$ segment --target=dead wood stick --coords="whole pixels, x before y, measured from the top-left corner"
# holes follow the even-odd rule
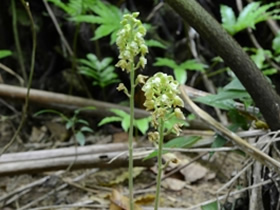
[[[26,160],[14,160],[13,162],[7,161],[9,162],[2,161],[0,164],[0,176],[7,175],[12,175],[26,173],[36,173],[44,171],[56,170],[65,169],[71,164],[75,161],[71,169],[92,168],[107,168],[126,167],[128,164],[128,156],[126,152],[120,155],[123,151],[110,152],[91,154],[75,154],[67,156],[48,157],[37,159],[33,157]],[[142,158],[135,157],[134,162],[135,166],[154,166],[154,160],[150,159],[146,161],[143,161]],[[7,159],[13,159],[7,156],[12,156],[16,155],[11,153],[9,154],[5,154]],[[110,162],[113,158],[114,158],[114,161]]]
[[[0,165],[3,163],[15,162],[28,161],[43,159],[58,158],[78,155],[95,154],[103,153],[114,152],[126,151],[128,147],[126,143],[114,143],[110,144],[94,145],[79,147],[75,148],[75,147],[64,148],[54,149],[43,150],[33,151],[24,152],[12,153],[3,154],[0,158]]]
[[[61,108],[61,105],[64,109],[66,108],[71,110],[76,109],[81,107],[92,106],[96,107],[96,110],[91,110],[96,116],[100,116],[102,117],[114,114],[109,109],[115,108],[120,109],[129,113],[129,107],[127,107],[115,104],[108,103],[90,99],[86,99],[81,97],[71,96],[64,94],[45,91],[42,90],[30,89],[30,94],[29,99],[30,103],[34,103],[42,105],[46,107],[54,107]],[[26,96],[27,89],[25,88],[14,86],[4,84],[0,84],[0,97],[10,98],[11,99],[24,100]],[[149,116],[149,114],[147,111],[139,109],[135,109],[135,118],[141,118]]]
[[[64,94],[57,93],[34,89],[30,89],[29,102],[41,105],[41,106],[49,108],[50,107],[60,110],[74,110],[78,108],[90,106],[96,107],[96,110],[87,110],[83,112],[92,115],[102,117],[114,115],[109,109],[115,108],[120,109],[128,113],[129,113],[129,107],[119,105],[90,99],[86,99],[81,97],[71,96]],[[9,85],[4,84],[0,84],[0,98],[5,98],[15,100],[24,100],[26,96],[27,89],[26,88]],[[190,127],[200,129],[210,129],[206,124],[196,120],[192,120],[190,123]],[[142,118],[146,117],[150,115],[147,111],[141,109],[135,108],[135,118]]]

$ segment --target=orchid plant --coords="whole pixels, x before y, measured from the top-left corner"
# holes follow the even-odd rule
[[[158,165],[157,184],[156,191],[155,210],[157,210],[159,205],[159,200],[161,181],[161,177],[162,171],[164,167],[162,164],[162,160],[163,140],[165,135],[171,131],[165,126],[165,122],[169,120],[174,116],[180,120],[184,120],[185,118],[180,108],[184,106],[183,100],[179,97],[179,83],[171,76],[161,72],[158,72],[152,77],[147,80],[142,88],[145,94],[146,99],[144,105],[148,111],[153,111],[151,112],[152,118],[152,125],[156,131],[148,133],[149,140],[159,145],[158,146]],[[171,130],[175,131],[176,134],[179,135],[181,130],[180,128],[183,124],[179,121],[174,124]],[[143,81],[140,75],[138,81]]]
[[[117,89],[120,91],[123,90],[125,94],[129,97],[130,101],[130,125],[134,125],[134,99],[135,87],[138,83],[135,79],[135,71],[140,68],[144,69],[147,62],[145,56],[148,52],[148,49],[145,43],[144,37],[146,33],[146,30],[141,21],[137,19],[140,13],[136,12],[135,13],[123,15],[123,19],[121,22],[121,28],[118,32],[116,41],[119,51],[119,60],[115,67],[120,67],[122,70],[127,72],[130,76],[130,82],[131,86],[130,93],[123,83],[120,83]],[[130,210],[134,210],[133,193],[133,126],[130,126],[129,131],[129,192]]]

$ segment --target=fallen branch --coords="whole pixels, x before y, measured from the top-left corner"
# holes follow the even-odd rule
[[[81,97],[71,96],[64,94],[45,91],[42,90],[30,89],[30,93],[29,98],[30,103],[34,103],[39,104],[45,107],[50,107],[59,108],[63,107],[63,109],[73,110],[82,107],[93,106],[97,109],[89,111],[94,114],[101,117],[108,116],[114,114],[109,110],[113,108],[120,109],[126,112],[129,112],[129,108],[124,106],[99,101],[90,99],[86,99]],[[0,96],[5,98],[21,100],[25,100],[27,89],[25,88],[14,86],[4,84],[0,84]],[[135,112],[135,118],[141,118],[149,116],[149,113],[144,110],[136,109]]]
[[[38,104],[44,107],[51,108],[49,107],[56,109],[66,111],[64,110],[72,111],[81,107],[94,106],[97,110],[84,110],[83,112],[89,115],[99,116],[100,117],[104,117],[113,115],[113,113],[109,110],[113,108],[120,109],[128,113],[129,113],[129,107],[119,105],[90,99],[86,99],[81,97],[65,95],[66,94],[57,93],[34,89],[30,89],[29,102],[34,104]],[[15,100],[25,100],[27,89],[25,88],[3,84],[0,84],[0,97]],[[198,129],[210,129],[207,125],[201,122],[193,119],[190,123],[190,127]],[[151,115],[146,111],[141,109],[135,108],[135,118],[143,118]]]
[[[10,175],[26,173],[35,173],[43,171],[66,169],[70,164],[74,163],[71,169],[92,168],[92,167],[101,168],[108,168],[125,167],[128,165],[127,144],[120,143],[116,144],[112,144],[78,147],[77,150],[73,147],[69,148],[37,151],[31,151],[27,152],[15,153],[3,154],[0,159],[0,175]],[[143,161],[142,158],[144,157],[135,157],[134,162],[135,166],[154,166],[154,161],[152,160]],[[112,161],[110,160],[115,159]]]

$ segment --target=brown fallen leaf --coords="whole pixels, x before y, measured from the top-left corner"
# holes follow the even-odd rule
[[[127,180],[128,180],[129,176],[129,172],[127,171],[124,172],[118,176],[113,180],[111,181],[107,184],[105,185],[107,186],[111,186],[119,184]],[[134,167],[133,170],[133,177],[135,178],[142,173],[143,169],[144,170],[146,169],[143,167]]]
[[[179,191],[183,189],[185,187],[186,183],[187,182],[178,179],[172,178],[167,178],[162,182],[162,186],[166,188],[167,189],[175,191]]]
[[[113,190],[110,199],[111,201],[109,210],[129,210],[129,198],[125,196],[124,196],[118,191],[114,189]],[[134,205],[134,209],[137,210],[142,210],[142,209],[139,205],[135,204]]]
[[[141,205],[146,205],[151,203],[154,202],[155,198],[155,195],[153,194],[145,194],[147,195],[140,196],[135,199],[135,203]]]
[[[180,170],[180,173],[185,176],[185,181],[192,183],[197,181],[205,177],[208,171],[209,170],[198,163],[192,163],[192,164]]]

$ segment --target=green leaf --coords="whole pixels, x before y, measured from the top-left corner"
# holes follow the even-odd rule
[[[120,117],[113,116],[111,117],[107,117],[102,119],[98,124],[98,126],[102,126],[102,125],[114,122],[121,122],[122,120],[122,118]]]
[[[276,37],[273,39],[272,43],[272,47],[276,54],[279,54],[280,52],[280,33],[278,33]]]
[[[178,69],[174,69],[174,71],[175,79],[181,84],[185,84],[187,80],[187,73],[184,69],[176,68]]]
[[[201,209],[204,210],[218,210],[218,205],[217,201],[214,201],[214,202],[201,206]]]
[[[225,5],[221,5],[220,8],[221,15],[222,19],[222,24],[225,29],[231,34],[232,34],[236,31],[234,31],[234,26],[236,23],[236,18],[234,12],[232,8]]]
[[[78,123],[86,125],[90,125],[89,124],[86,120],[80,119],[78,119],[77,122]]]
[[[229,118],[232,123],[231,128],[231,130],[235,131],[239,128],[241,127],[242,129],[247,130],[248,128],[248,124],[247,120],[244,115],[241,114],[238,110],[234,109],[233,109],[228,112],[228,114]]]
[[[198,62],[197,60],[193,59],[192,60],[188,60],[180,64],[180,68],[187,70],[195,70],[203,72],[205,67],[207,67],[207,66],[203,64]]]
[[[270,69],[263,70],[262,73],[266,76],[274,75],[274,74],[278,73],[278,70],[274,68],[270,68]]]
[[[156,47],[164,49],[167,49],[167,46],[164,45],[160,42],[156,40],[147,40],[145,41],[147,46],[150,47]]]
[[[216,137],[215,137],[213,142],[211,146],[211,148],[219,148],[223,146],[224,146],[227,141],[224,137],[220,135],[216,135]]]
[[[135,120],[135,127],[140,130],[141,133],[144,134],[146,133],[149,128],[149,124],[151,121],[151,117],[145,117],[147,118],[143,118]]]
[[[165,66],[169,67],[173,69],[178,68],[178,66],[175,61],[167,58],[158,58],[160,57],[156,58],[156,62],[152,65],[155,66]]]
[[[93,133],[94,131],[90,128],[86,126],[84,126],[79,130],[82,132],[88,132]]]
[[[121,122],[121,125],[124,131],[127,132],[130,127],[130,115],[128,115],[124,117]]]
[[[171,140],[170,141],[163,145],[163,149],[166,148],[186,148],[190,147],[194,144],[199,140],[202,138],[199,136],[191,136],[187,137],[185,136],[181,136],[176,138],[175,138]],[[158,150],[155,150],[146,157],[143,159],[146,160],[157,156]],[[163,151],[163,155],[164,154],[168,153],[168,151]]]
[[[129,114],[122,110],[118,109],[110,109],[110,111],[123,118],[131,115],[129,115]]]
[[[74,17],[73,17],[69,19],[75,22],[81,23],[82,22],[96,24],[101,24],[103,22],[101,17],[96,16],[92,15],[81,15]]]
[[[44,109],[46,110],[42,110],[35,113],[34,116],[36,116],[46,113],[51,113],[59,115],[63,120],[68,121],[69,121],[69,118],[68,118],[63,114],[62,113],[55,110],[49,109]]]
[[[239,15],[236,21],[235,20],[233,12],[229,7],[225,6],[221,7],[221,12],[223,24],[222,24],[225,29],[232,35],[233,35],[242,30],[249,27],[250,28],[254,29],[256,24],[260,22],[265,21],[269,19],[273,19],[277,20],[280,19],[279,11],[276,6],[279,5],[279,2],[261,5],[261,2],[251,2],[251,3],[244,7],[240,14]],[[229,19],[232,17],[232,20]]]
[[[215,100],[219,100],[236,99],[249,98],[250,96],[247,91],[239,90],[223,90],[221,91],[216,95]]]
[[[252,55],[251,56],[252,60],[253,60],[259,69],[262,69],[265,61],[266,60],[265,55],[265,53],[263,49],[257,49],[256,54]]]
[[[107,57],[103,59],[100,63],[100,68],[103,69],[104,69],[110,65],[113,60],[113,58],[109,57]]]
[[[104,37],[110,34],[115,30],[116,30],[116,27],[112,27],[111,25],[102,25],[100,26],[95,30],[95,34],[93,38],[90,40],[96,40]]]
[[[202,138],[199,136],[190,136],[188,137],[184,136],[180,136],[180,137],[175,138],[169,141],[165,144],[164,143],[164,148],[186,148],[190,147],[194,144],[199,140]]]
[[[0,59],[7,57],[11,55],[12,55],[12,51],[8,50],[0,50]]]
[[[119,82],[118,75],[114,72],[115,68],[115,67],[109,64],[114,60],[111,57],[107,57],[100,61],[98,59],[95,55],[90,53],[91,54],[87,54],[87,59],[79,59],[79,64],[81,64],[81,66],[79,66],[79,73],[80,73],[87,76],[95,80],[91,83],[94,85],[99,85],[102,89],[111,84]]]
[[[176,80],[178,80],[180,84],[184,84],[187,80],[187,74],[186,70],[193,70],[204,71],[205,65],[198,62],[199,61],[193,60],[188,60],[184,62],[179,65],[173,60],[166,58],[158,58],[160,57],[156,58],[156,62],[152,65],[157,66],[166,66],[173,69],[174,71],[175,76]]]
[[[239,80],[238,78],[234,78],[232,81],[225,86],[224,87],[223,89],[226,90],[238,90],[242,91],[246,90],[242,84]]]
[[[168,118],[168,120],[164,122],[164,126],[165,130],[170,131],[170,130],[173,131],[173,126],[178,123],[184,125],[184,126],[188,126],[189,124],[184,120],[178,119],[174,114],[165,118]]]
[[[81,132],[77,132],[75,135],[75,137],[78,143],[82,146],[84,146],[86,141],[84,134]]]
[[[235,102],[232,100],[216,100],[217,95],[208,94],[210,95],[195,98],[194,101],[202,103],[210,106],[215,107],[226,110],[233,109],[234,107]]]
[[[240,26],[244,26],[249,27],[247,26],[253,27],[255,23],[255,22],[252,21],[252,17],[256,17],[256,12],[260,5],[260,2],[253,2],[244,7],[239,16],[237,20],[237,22],[239,25]]]
[[[67,121],[67,122],[65,126],[68,131],[74,124],[75,123],[71,120]]]

